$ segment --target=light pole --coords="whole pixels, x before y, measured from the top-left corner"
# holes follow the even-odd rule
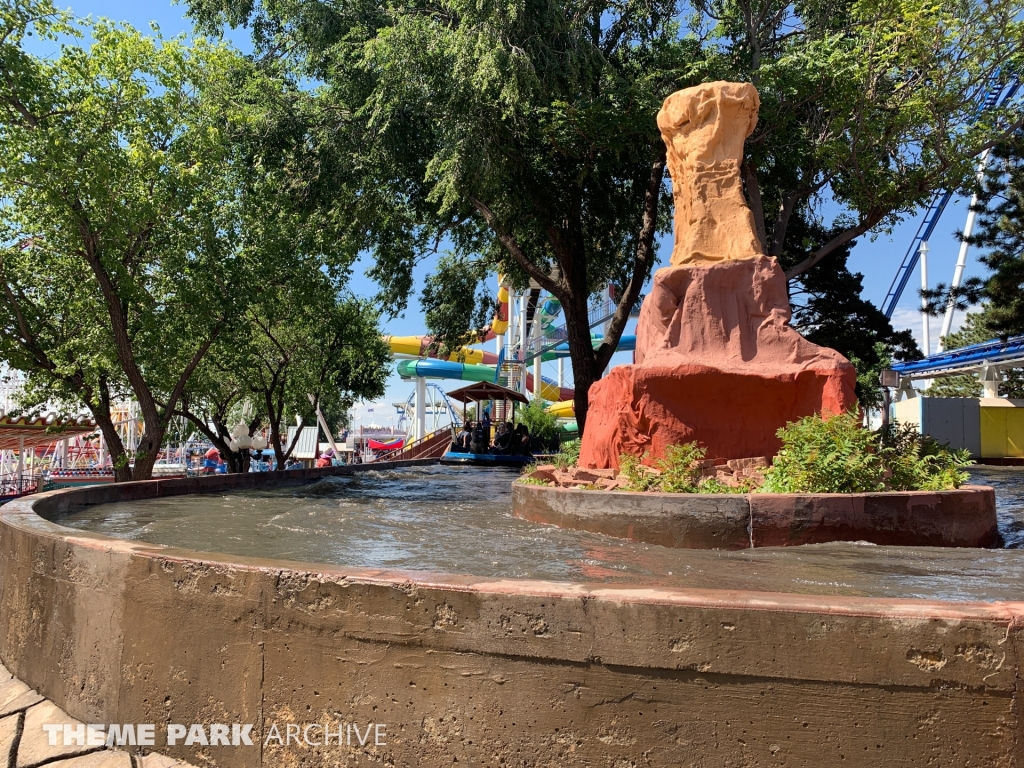
[[[228,445],[231,450],[236,453],[242,453],[247,456],[251,447],[261,451],[266,445],[266,440],[262,436],[250,437],[248,427],[240,422],[230,430],[231,439]]]

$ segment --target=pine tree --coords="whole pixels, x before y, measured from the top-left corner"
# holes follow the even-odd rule
[[[941,284],[934,290],[925,293],[935,313],[943,311],[951,299],[959,309],[985,300],[984,323],[976,327],[989,334],[986,339],[978,338],[978,342],[998,336],[1003,338],[1024,334],[1024,132],[1018,131],[1006,142],[995,147],[987,170],[977,192],[977,202],[972,208],[978,215],[975,233],[968,237],[960,236],[966,242],[982,251],[979,259],[991,272],[986,278],[970,278],[960,288],[950,289]]]

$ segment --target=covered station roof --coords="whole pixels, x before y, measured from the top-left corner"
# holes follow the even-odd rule
[[[492,400],[504,400],[525,403],[529,402],[527,397],[518,392],[499,385],[487,382],[479,382],[447,393],[448,397],[464,403]]]
[[[86,418],[66,418],[51,414],[44,416],[25,416],[15,417],[0,413],[0,450],[18,450],[22,445],[26,448],[33,448],[52,444],[64,438],[76,435],[89,434],[95,432],[97,428],[95,422]]]

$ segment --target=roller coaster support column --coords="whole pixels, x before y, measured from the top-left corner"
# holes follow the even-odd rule
[[[926,298],[922,295],[921,304],[922,330],[923,352],[926,357],[931,354],[929,316],[927,309],[928,303]],[[923,292],[928,290],[927,257],[929,249],[927,241],[923,241],[919,249],[920,263],[921,288]]]
[[[426,379],[421,376],[417,376],[416,381],[414,411],[415,409],[415,424],[413,440],[420,440],[425,436],[426,418]]]
[[[537,354],[534,359],[534,395],[536,399],[541,397],[543,384],[542,375],[542,354]],[[536,349],[537,351],[541,349],[543,339],[539,317],[540,302],[538,302],[538,307],[535,313],[533,327]]]
[[[983,387],[983,398],[999,398],[999,385],[1002,380],[1002,375],[1000,371],[996,366],[990,365],[985,365],[978,375]]]
[[[520,297],[519,346],[519,351],[518,360],[523,360],[526,354],[527,340],[527,303],[528,292],[524,291]],[[528,394],[526,383],[526,376],[525,363],[517,367],[521,374],[521,382],[519,386],[520,390],[523,394]]]
[[[967,240],[972,234],[976,219],[977,213],[975,209],[978,203],[978,195],[976,191],[972,196],[956,264],[951,284],[951,291],[960,287],[966,264],[969,247]],[[948,301],[938,342],[937,351],[941,353],[944,349],[944,338],[950,333],[955,307],[955,301],[952,295]],[[986,149],[982,154],[977,168],[977,180],[979,185],[984,181],[990,150]]]

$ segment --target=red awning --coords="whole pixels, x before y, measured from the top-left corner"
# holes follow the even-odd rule
[[[387,443],[379,441],[373,439],[369,439],[367,445],[372,450],[393,450],[401,448],[404,444],[404,439],[398,439]]]

